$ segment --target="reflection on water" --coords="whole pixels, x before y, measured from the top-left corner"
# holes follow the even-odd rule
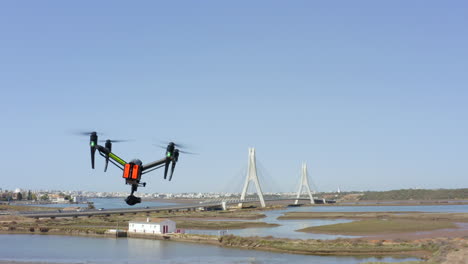
[[[250,250],[232,249],[197,244],[143,239],[126,239],[75,237],[43,235],[0,235],[0,245],[9,245],[0,247],[0,260],[13,261],[26,261],[72,263],[100,263],[104,264],[111,263],[121,264],[128,263],[132,264],[157,263],[176,263],[180,264],[191,263],[259,263],[272,263],[276,264],[285,263],[307,263],[330,264],[334,263],[353,264],[368,261],[402,261],[417,260],[413,258],[397,259],[388,257],[380,258],[365,258],[297,255]]]

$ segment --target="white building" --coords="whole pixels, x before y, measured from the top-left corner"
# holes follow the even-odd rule
[[[76,203],[85,203],[87,202],[87,198],[83,196],[74,196],[73,198],[73,202]]]
[[[128,231],[129,233],[152,234],[177,233],[176,224],[174,221],[168,219],[152,218],[154,219],[147,218],[146,222],[144,221],[130,221]]]

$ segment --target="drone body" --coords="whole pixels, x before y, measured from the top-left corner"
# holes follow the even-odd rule
[[[137,191],[138,187],[146,187],[146,182],[140,182],[142,175],[162,167],[165,166],[164,175],[164,179],[166,179],[170,163],[172,163],[169,181],[171,180],[179,155],[179,150],[175,148],[176,144],[172,142],[169,143],[166,149],[165,157],[159,160],[144,165],[141,160],[135,159],[127,162],[112,152],[112,142],[122,142],[122,140],[106,140],[104,146],[99,145],[97,132],[87,132],[82,134],[90,135],[91,166],[93,170],[95,165],[95,154],[97,149],[99,154],[105,158],[105,166],[104,171],[106,171],[108,166],[109,161],[114,165],[123,171],[123,176],[126,184],[131,185],[131,193],[125,200],[128,205],[134,205],[141,202],[141,198],[134,196],[134,192]]]

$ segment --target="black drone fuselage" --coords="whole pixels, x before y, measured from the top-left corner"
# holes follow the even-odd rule
[[[151,162],[147,164],[143,164],[141,160],[135,159],[127,162],[112,152],[112,140],[106,140],[105,146],[98,145],[98,137],[96,132],[92,132],[90,135],[91,163],[92,169],[94,169],[95,159],[95,155],[96,149],[105,159],[105,171],[107,170],[107,166],[109,161],[114,165],[123,171],[123,176],[126,184],[131,185],[131,193],[125,200],[128,205],[134,205],[141,202],[141,198],[132,195],[137,191],[138,187],[145,187],[147,183],[141,182],[141,176],[147,173],[162,167],[165,166],[164,179],[166,179],[169,166],[172,161],[171,173],[169,179],[171,181],[176,164],[178,160],[179,152],[175,147],[174,143],[170,142],[167,148],[165,157],[159,160]]]

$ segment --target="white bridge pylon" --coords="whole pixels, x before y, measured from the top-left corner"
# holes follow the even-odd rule
[[[248,168],[247,172],[246,179],[242,192],[240,200],[241,201],[238,206],[242,209],[242,202],[245,201],[245,198],[250,182],[253,181],[255,185],[260,202],[262,207],[266,207],[266,206],[263,195],[258,178],[257,173],[256,165],[255,150],[254,148],[249,148],[249,155]]]
[[[305,186],[307,192],[310,198],[311,202],[311,204],[315,204],[315,202],[310,189],[308,179],[307,166],[305,162],[302,164],[301,175],[301,180],[299,188],[296,199],[299,199],[302,192],[303,187]],[[298,201],[300,200],[295,200],[295,204],[298,204]]]

